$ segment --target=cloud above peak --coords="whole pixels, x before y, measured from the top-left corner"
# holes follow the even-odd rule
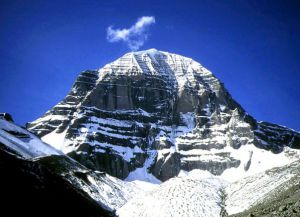
[[[137,22],[129,28],[127,30],[126,28],[122,29],[114,29],[112,25],[107,28],[107,40],[112,43],[122,41],[126,43],[131,50],[135,51],[139,49],[144,44],[148,37],[148,35],[147,31],[149,26],[153,24],[155,24],[155,17],[151,16],[145,16],[138,18]]]

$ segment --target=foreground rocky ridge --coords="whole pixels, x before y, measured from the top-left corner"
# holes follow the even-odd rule
[[[43,215],[44,216],[54,216],[58,214],[63,215],[77,215],[84,212],[84,216],[91,217],[104,217],[113,216],[113,214],[107,210],[103,209],[100,205],[86,194],[86,193],[72,185],[59,175],[53,172],[38,162],[34,162],[17,156],[12,150],[7,149],[4,145],[0,143],[0,165],[1,177],[0,184],[1,196],[3,199],[1,209],[2,215],[15,216],[30,216],[34,217]]]
[[[190,171],[194,169],[206,170],[215,175],[220,175],[229,169],[242,168],[246,172],[253,167],[252,159],[256,154],[256,147],[276,153],[283,153],[285,145],[291,148],[300,148],[300,134],[290,129],[265,122],[258,122],[248,114],[244,110],[230,95],[221,82],[209,71],[192,59],[177,55],[151,49],[151,50],[129,53],[96,71],[89,70],[81,73],[78,77],[68,95],[57,105],[36,121],[29,123],[27,127],[45,141],[72,157],[91,169],[104,171],[116,177],[124,179],[131,173],[140,168],[163,181],[178,175],[181,170]],[[242,159],[236,152],[242,149],[246,149]]]
[[[73,159],[56,150],[48,144],[42,142],[31,133],[9,121],[0,117],[0,170],[2,177],[0,181],[1,195],[5,199],[2,203],[4,204],[2,212],[6,211],[13,216],[17,214],[27,214],[30,216],[39,216],[46,211],[46,215],[50,215],[55,216],[59,214],[66,215],[78,215],[95,217],[106,216],[115,216],[114,212],[138,193],[144,192],[138,186],[133,183],[129,183],[110,176],[102,172],[90,170]],[[18,209],[12,209],[12,206],[16,206],[16,201],[18,201]]]

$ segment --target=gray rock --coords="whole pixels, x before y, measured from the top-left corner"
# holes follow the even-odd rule
[[[287,209],[286,205],[281,205],[283,206],[280,206],[278,210],[280,211],[278,212],[282,212],[287,210]]]

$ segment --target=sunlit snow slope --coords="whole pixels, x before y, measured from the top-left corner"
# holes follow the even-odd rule
[[[4,119],[0,118],[0,142],[8,146],[19,153],[25,158],[31,158],[40,156],[53,155],[62,155],[63,153],[62,152],[57,150],[51,146],[43,142],[37,137],[28,131],[18,126],[11,122]]]

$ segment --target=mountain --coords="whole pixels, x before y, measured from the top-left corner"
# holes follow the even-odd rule
[[[0,171],[3,177],[0,182],[1,194],[5,199],[4,208],[12,214],[20,213],[35,216],[46,210],[53,216],[59,213],[63,215],[101,216],[140,217],[196,216],[200,217],[250,216],[299,216],[300,146],[300,134],[289,128],[266,122],[260,122],[250,115],[234,100],[221,82],[209,71],[192,59],[175,54],[150,49],[145,51],[127,53],[122,57],[98,70],[90,70],[80,73],[68,95],[60,102],[39,119],[27,124],[27,129],[17,126],[9,114],[0,114]],[[14,205],[16,200],[22,201],[20,208],[10,210],[9,205]],[[36,209],[32,212],[32,203]],[[31,200],[25,200],[30,196]]]
[[[300,149],[300,134],[285,127],[265,122],[258,122],[241,107],[231,96],[222,83],[209,71],[196,61],[180,55],[150,49],[145,51],[131,52],[97,70],[84,71],[79,75],[67,96],[39,119],[26,125],[28,129],[56,148],[75,159],[90,169],[104,171],[113,176],[123,179],[132,180],[136,179],[154,182],[165,181],[176,176],[182,171],[190,171],[197,169],[208,171],[214,175],[220,175],[232,181],[277,166],[282,166],[294,160],[296,155],[294,149]]]

